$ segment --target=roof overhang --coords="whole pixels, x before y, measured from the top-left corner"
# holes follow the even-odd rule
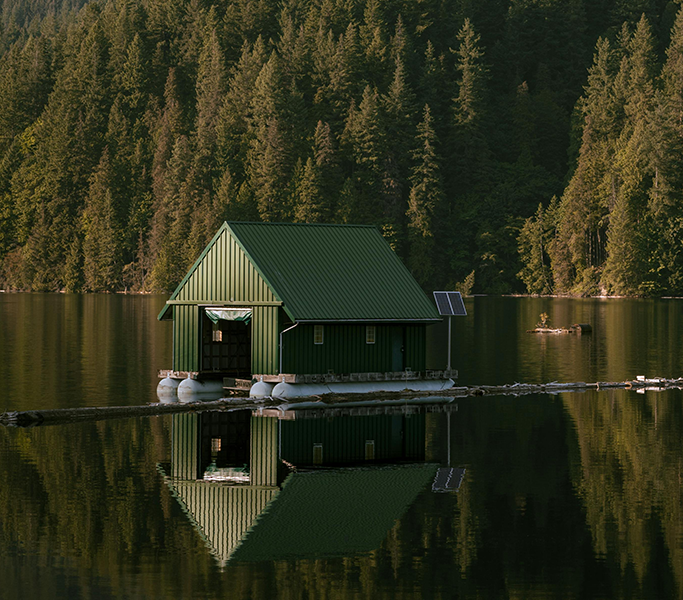
[[[176,305],[193,306],[233,307],[238,308],[250,307],[269,306],[279,307],[284,304],[280,301],[228,301],[202,300],[168,300],[166,304],[158,316],[158,320],[170,320],[172,313],[171,308]]]
[[[360,319],[296,319],[296,323],[307,324],[381,324],[385,323],[394,324],[399,324],[403,323],[408,324],[430,324],[442,321],[442,319],[438,318],[408,319],[410,318],[384,319],[374,319],[370,318],[364,319],[358,318]]]

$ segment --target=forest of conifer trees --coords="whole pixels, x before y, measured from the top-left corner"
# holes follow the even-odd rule
[[[0,288],[40,291],[167,291],[173,289],[224,219],[376,224],[425,289],[451,288],[483,293],[538,293],[660,295],[683,294],[683,21],[678,2],[657,0],[99,0],[3,0],[0,19]]]

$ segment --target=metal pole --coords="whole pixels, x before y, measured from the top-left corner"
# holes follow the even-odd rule
[[[447,466],[450,467],[451,465],[451,418],[450,420],[451,415],[450,410],[447,414],[447,428],[448,426],[447,435],[447,440],[448,448],[447,452],[448,464]]]
[[[296,322],[295,324],[288,328],[280,332],[279,337],[279,374],[282,374],[283,358],[283,334],[288,331],[296,327],[300,323]]]
[[[451,369],[451,316],[448,316],[448,350],[447,357],[448,355],[447,364],[447,370],[450,371]]]

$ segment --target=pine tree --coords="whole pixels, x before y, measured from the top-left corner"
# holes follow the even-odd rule
[[[405,200],[407,184],[405,173],[409,171],[411,149],[408,140],[414,138],[414,129],[413,120],[415,96],[409,85],[405,71],[401,52],[397,52],[394,77],[386,95],[382,97],[386,126],[386,147],[388,151],[385,159],[383,192],[384,212],[387,222],[391,223],[400,229],[403,224],[403,214],[405,210]]]
[[[116,199],[112,192],[114,174],[109,156],[108,148],[104,150],[98,166],[92,177],[82,218],[83,236],[83,262],[84,284],[86,290],[98,292],[115,290],[120,289],[121,279],[122,234],[120,224],[116,217]]]
[[[615,159],[617,175],[614,207],[611,213],[608,233],[607,254],[602,281],[609,290],[617,294],[652,293],[656,282],[647,272],[650,250],[657,232],[648,231],[648,193],[652,179],[650,156],[652,149],[652,132],[650,124],[654,106],[654,52],[652,36],[648,22],[643,15],[628,44],[627,54],[622,60],[617,83],[622,88],[617,91],[625,99],[624,110],[626,118],[617,146]]]
[[[313,157],[318,173],[320,189],[327,217],[331,219],[337,210],[343,181],[337,148],[329,124],[319,121],[314,134],[313,149]]]
[[[191,219],[195,199],[188,194],[186,183],[192,167],[192,155],[190,143],[186,136],[180,135],[176,141],[165,173],[162,197],[157,200],[152,222],[152,235],[150,244],[153,258],[153,265],[150,277],[150,289],[158,291],[172,290],[180,281],[192,261],[196,259],[188,249],[188,240],[190,235]]]
[[[408,255],[408,266],[419,283],[424,286],[433,282],[438,265],[435,249],[439,236],[438,218],[443,209],[444,198],[438,159],[436,152],[436,138],[429,106],[425,105],[422,122],[419,124],[417,138],[418,146],[413,152],[414,165],[411,175],[411,187],[407,211],[409,248]]]
[[[342,151],[351,165],[351,175],[345,185],[347,193],[342,195],[340,210],[350,222],[359,222],[381,224],[385,223],[383,211],[382,192],[383,177],[386,158],[385,131],[379,104],[379,95],[376,89],[366,86],[361,103],[358,108],[352,105],[341,140]]]
[[[459,75],[457,83],[457,94],[453,100],[452,135],[447,150],[450,156],[448,178],[451,184],[447,195],[453,199],[448,216],[450,230],[462,232],[464,236],[447,248],[450,266],[454,277],[461,280],[471,271],[474,260],[472,253],[476,246],[476,232],[486,226],[485,217],[481,212],[486,206],[473,200],[479,195],[489,194],[492,177],[491,159],[487,137],[488,102],[487,98],[488,70],[484,60],[484,52],[480,45],[480,37],[475,31],[470,21],[466,19],[458,35],[459,46],[456,52],[456,69]]]
[[[279,221],[286,220],[290,210],[287,204],[289,173],[291,159],[288,144],[286,125],[283,116],[283,91],[280,85],[281,70],[278,57],[274,53],[263,67],[256,81],[252,103],[252,116],[250,124],[251,145],[247,159],[247,170],[260,217],[266,221]]]
[[[217,165],[219,172],[228,168],[235,182],[243,182],[246,178],[245,166],[253,137],[253,131],[250,127],[252,115],[252,103],[256,82],[268,58],[263,40],[260,36],[253,45],[245,43],[242,49],[240,58],[229,81],[227,91],[216,123]]]
[[[319,168],[312,158],[309,157],[301,172],[296,189],[297,191],[295,200],[294,215],[295,222],[310,223],[317,223],[327,221],[327,207],[322,192],[322,183]]]
[[[671,41],[666,53],[667,58],[661,72],[661,92],[658,96],[652,121],[654,177],[649,194],[649,206],[652,222],[658,224],[658,235],[652,249],[653,254],[650,260],[650,269],[656,269],[657,287],[675,295],[683,293],[683,202],[683,103],[683,11],[679,10],[671,35]]]
[[[610,211],[615,203],[616,175],[614,168],[617,141],[623,126],[623,100],[618,96],[615,86],[618,64],[618,57],[607,39],[602,39],[597,42],[593,66],[589,71],[586,91],[578,106],[582,127],[581,143],[576,169],[562,197],[560,215],[557,227],[557,241],[552,258],[555,287],[557,292],[584,291],[583,281],[589,282],[603,269],[607,253],[607,229]]]
[[[557,204],[556,197],[554,203],[548,211],[544,210],[543,205],[539,204],[536,214],[526,220],[520,232],[518,240],[523,269],[517,275],[525,285],[528,293],[545,295],[552,293],[553,289],[551,266],[548,251],[552,243],[553,219]]]

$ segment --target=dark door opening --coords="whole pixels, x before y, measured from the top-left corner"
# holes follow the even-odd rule
[[[202,318],[202,349],[201,368],[202,372],[212,372],[242,378],[251,378],[251,322],[220,320],[215,324],[204,314]]]
[[[200,431],[199,472],[203,477],[207,469],[214,469],[237,468],[247,474],[250,458],[250,427],[251,411],[245,410],[226,413],[220,412],[206,412],[199,415]]]

